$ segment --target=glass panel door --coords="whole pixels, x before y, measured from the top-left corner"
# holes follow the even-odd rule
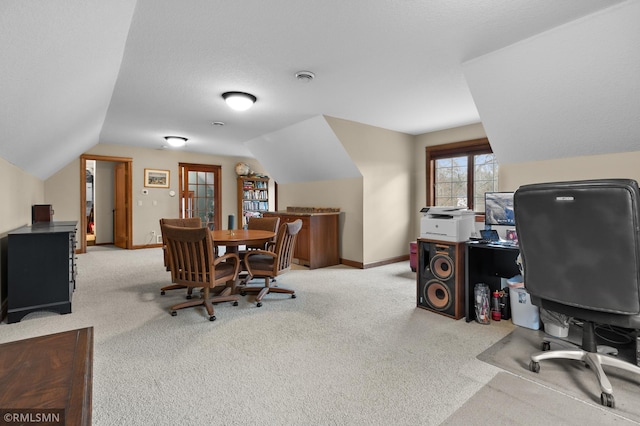
[[[212,229],[221,229],[220,183],[221,166],[179,163],[180,175],[180,201],[181,217],[185,218],[198,217],[201,219],[202,223]]]

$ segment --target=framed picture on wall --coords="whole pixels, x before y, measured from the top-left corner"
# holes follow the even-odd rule
[[[148,169],[146,167],[144,170],[144,187],[161,188],[169,188],[170,176],[169,170]]]

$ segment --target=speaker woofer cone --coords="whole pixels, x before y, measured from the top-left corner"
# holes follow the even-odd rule
[[[424,288],[424,298],[429,306],[435,310],[442,311],[449,309],[452,303],[452,298],[448,286],[440,281],[435,279],[427,282]]]
[[[436,254],[431,260],[430,265],[432,273],[437,277],[443,280],[447,280],[453,275],[454,269],[454,263],[452,259],[447,255],[443,254]]]

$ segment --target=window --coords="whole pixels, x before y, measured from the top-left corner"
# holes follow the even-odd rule
[[[434,146],[426,148],[427,192],[427,206],[443,206],[466,207],[480,213],[484,213],[484,192],[497,191],[498,177],[498,165],[487,138]]]

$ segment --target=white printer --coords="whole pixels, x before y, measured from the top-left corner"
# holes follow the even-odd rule
[[[467,241],[474,230],[475,222],[475,213],[465,208],[451,207],[425,207],[420,211],[423,215],[420,224],[420,238],[439,240],[450,242],[460,242]]]

